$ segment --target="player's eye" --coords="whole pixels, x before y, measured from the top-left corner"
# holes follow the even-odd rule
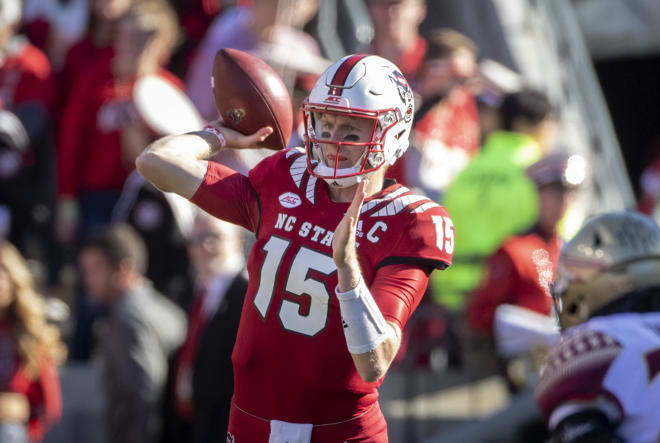
[[[344,140],[347,141],[351,141],[356,142],[360,140],[360,138],[358,135],[354,134],[349,134],[345,136],[344,135]]]
[[[323,131],[321,134],[321,138],[327,139],[331,138],[331,133],[327,131]]]

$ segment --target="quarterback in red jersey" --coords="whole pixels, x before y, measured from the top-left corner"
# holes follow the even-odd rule
[[[149,146],[137,161],[138,171],[161,190],[179,193],[217,217],[245,227],[257,235],[247,263],[250,279],[233,356],[235,390],[230,419],[228,442],[300,442],[387,441],[387,427],[377,402],[377,389],[399,347],[402,329],[422,297],[432,270],[450,266],[453,252],[454,227],[445,209],[424,197],[414,195],[406,188],[384,179],[385,169],[407,150],[413,111],[413,95],[408,83],[395,65],[379,56],[360,54],[345,57],[323,72],[303,106],[306,129],[305,149],[281,150],[262,161],[245,177],[220,164],[204,160],[223,148],[252,148],[273,131],[266,127],[247,137],[219,125],[204,131],[162,138]]]

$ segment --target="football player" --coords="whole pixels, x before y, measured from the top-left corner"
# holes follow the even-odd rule
[[[538,403],[547,420],[555,443],[659,442],[660,436],[660,312],[660,228],[649,218],[635,212],[606,213],[587,222],[578,233],[561,251],[553,292],[562,327],[570,327],[547,357],[536,392]]]
[[[247,137],[218,124],[199,132],[162,138],[149,146],[136,162],[139,172],[160,189],[179,193],[210,213],[254,232],[257,239],[248,258],[249,284],[232,359],[235,373],[235,392],[230,417],[228,442],[300,442],[387,441],[387,427],[377,401],[377,391],[399,346],[402,329],[423,296],[431,271],[451,265],[455,229],[445,209],[424,197],[413,195],[407,188],[384,179],[384,172],[407,150],[413,115],[413,94],[404,76],[394,64],[376,55],[348,55],[329,67],[320,77],[303,106],[306,127],[305,148],[278,151],[254,167],[246,178],[223,165],[205,160],[223,148],[253,148],[273,131],[268,126]]]

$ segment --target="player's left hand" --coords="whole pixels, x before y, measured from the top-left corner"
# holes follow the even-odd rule
[[[363,202],[366,197],[365,189],[367,182],[364,180],[359,183],[355,194],[350,206],[337,226],[334,232],[332,243],[333,253],[333,258],[338,269],[339,270],[357,266],[356,239],[357,224]]]

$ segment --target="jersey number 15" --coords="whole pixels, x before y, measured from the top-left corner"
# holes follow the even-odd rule
[[[329,276],[337,270],[332,257],[302,246],[297,251],[289,269],[285,287],[285,292],[298,296],[309,296],[309,311],[306,316],[300,313],[301,303],[283,299],[278,314],[279,319],[284,329],[312,337],[323,330],[327,324],[330,295],[325,283],[310,276],[310,270]],[[261,317],[265,319],[272,299],[277,276],[283,257],[290,245],[290,241],[273,235],[262,248],[267,253],[261,268],[259,286],[254,299],[254,304]]]

